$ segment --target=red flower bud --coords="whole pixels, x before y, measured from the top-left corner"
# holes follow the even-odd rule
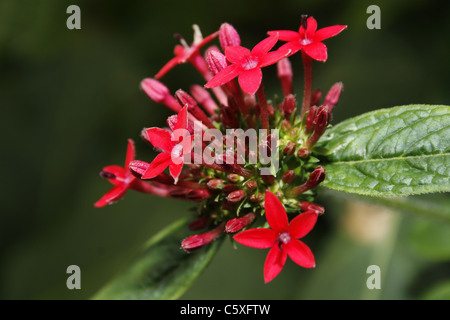
[[[249,201],[256,203],[256,202],[260,202],[262,198],[262,194],[258,192],[259,193],[253,194],[251,195],[249,199],[251,200]]]
[[[311,106],[318,105],[319,105],[321,97],[322,97],[322,91],[319,89],[317,89],[312,93],[311,98]]]
[[[308,112],[305,125],[306,125],[306,131],[307,133],[311,132],[315,125],[315,121],[318,108],[317,106],[312,106],[309,110],[309,112]]]
[[[190,252],[201,247],[210,243],[213,241],[223,233],[225,223],[221,223],[219,226],[212,230],[208,232],[202,234],[196,235],[191,236],[183,240],[181,244],[182,249],[187,252]]]
[[[295,152],[296,144],[293,142],[288,142],[286,146],[283,149],[283,154],[287,155],[291,155]]]
[[[239,46],[241,45],[241,41],[238,33],[233,26],[227,23],[223,23],[220,28],[219,33],[219,40],[222,48],[224,51],[226,47],[231,46],[235,46],[233,47]]]
[[[311,210],[315,212],[319,215],[322,215],[325,211],[324,207],[318,205],[310,202],[305,201],[301,201],[298,203],[298,207],[303,211],[311,211]]]
[[[246,192],[243,190],[236,190],[232,192],[225,198],[230,202],[235,203],[240,201],[246,196]]]
[[[217,190],[222,188],[224,184],[224,181],[221,179],[212,179],[207,182],[207,186],[208,188],[213,190]]]
[[[210,51],[209,51],[207,56],[206,59],[207,64],[212,74],[215,75],[228,66],[228,64],[225,55],[223,55],[220,51],[212,50]]]
[[[246,182],[246,186],[248,190],[249,189],[251,191],[257,188],[258,185],[256,181],[252,180],[250,180]]]
[[[170,95],[169,89],[163,84],[157,80],[150,78],[146,78],[148,79],[144,79],[141,83],[141,87],[148,96],[154,101],[158,103],[163,103],[167,96]]]
[[[293,79],[293,73],[291,64],[288,58],[285,58],[277,62],[277,73],[281,83],[283,92],[285,96],[292,94],[293,90],[292,77]]]
[[[238,182],[242,181],[241,180],[241,176],[240,176],[236,174],[228,174],[227,177],[228,180],[235,183]]]
[[[290,94],[286,96],[282,103],[281,107],[286,119],[288,120],[291,118],[291,114],[293,113],[296,108],[296,100],[294,95],[292,94]]]
[[[300,148],[297,153],[298,157],[302,159],[305,159],[310,156],[311,152],[309,149],[305,148]]]
[[[313,170],[308,179],[304,184],[295,188],[291,190],[292,195],[298,195],[303,193],[318,186],[325,178],[325,170],[324,168],[319,166]]]
[[[295,177],[295,173],[294,170],[288,170],[283,176],[282,178],[283,182],[288,184],[292,182]]]
[[[252,212],[247,214],[242,217],[232,219],[228,221],[225,227],[225,232],[229,234],[232,234],[240,231],[247,226],[253,222],[256,216],[256,214]]]
[[[338,82],[333,85],[325,97],[323,105],[328,107],[331,111],[338,101],[341,93],[343,89],[343,84],[342,82]]]
[[[262,180],[268,185],[273,185],[275,181],[275,177],[272,175],[261,175]]]

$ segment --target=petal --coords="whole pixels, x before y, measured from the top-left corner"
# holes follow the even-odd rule
[[[255,228],[253,229],[245,230],[233,236],[234,240],[243,245],[254,248],[263,249],[269,248],[273,246],[277,238],[277,234],[273,230],[264,228]]]
[[[173,142],[171,141],[172,137],[171,133],[169,131],[159,128],[155,127],[151,127],[153,128],[146,129],[147,137],[151,144],[155,147],[163,150],[169,152],[171,151],[173,146]]]
[[[270,191],[266,190],[264,202],[265,202],[265,214],[267,221],[272,229],[277,233],[289,230],[288,229],[288,218],[285,209],[282,204],[280,200]]]
[[[336,25],[334,26],[326,27],[318,30],[315,34],[314,39],[314,41],[319,42],[320,42],[331,37],[335,36],[348,27],[345,25]]]
[[[183,129],[187,130],[188,124],[188,107],[186,106],[184,106],[177,116],[177,122],[176,122],[172,131],[174,131],[178,129]]]
[[[155,79],[159,79],[162,77],[169,71],[174,67],[179,64],[182,63],[182,59],[180,57],[176,56],[167,62],[154,77]]]
[[[124,168],[128,168],[129,163],[135,159],[135,147],[134,143],[132,139],[128,139],[127,151],[126,155],[125,164]]]
[[[242,71],[240,75],[239,76],[238,81],[243,91],[244,91],[250,94],[255,94],[259,87],[260,87],[262,79],[262,73],[261,69],[258,67],[253,69]]]
[[[284,41],[298,41],[300,37],[299,33],[294,31],[286,30],[279,30],[277,31],[269,31],[268,34],[271,35],[275,35],[277,32],[279,36],[279,40]]]
[[[107,166],[102,169],[104,171],[112,174],[117,177],[114,179],[108,179],[108,181],[115,185],[119,185],[123,184],[123,181],[122,180],[126,178],[126,175],[127,173],[124,168],[117,165],[109,165],[111,166]]]
[[[274,245],[271,249],[268,254],[265,261],[264,270],[264,277],[265,283],[267,283],[274,279],[280,272],[284,266],[287,256],[286,250],[282,250],[278,245]]]
[[[181,172],[183,167],[183,162],[182,162],[178,164],[172,163],[169,166],[169,170],[170,174],[173,178],[175,181],[175,185]]]
[[[260,67],[263,67],[274,64],[286,57],[291,53],[291,49],[279,49],[279,50],[267,53],[262,59],[260,62]]]
[[[215,75],[209,82],[205,84],[206,89],[207,88],[212,88],[220,86],[230,81],[234,78],[240,74],[241,70],[239,66],[240,65],[234,64],[229,66],[228,66]]]
[[[291,41],[293,42],[289,42],[283,45],[278,49],[279,51],[284,50],[290,51],[289,53],[289,57],[290,56],[296,53],[302,49],[303,47],[304,46],[297,41]]]
[[[278,33],[275,33],[275,34],[268,37],[260,42],[251,50],[251,54],[255,56],[262,57],[266,54],[274,47],[277,42],[279,37]]]
[[[297,216],[290,222],[289,227],[289,232],[293,238],[297,239],[302,238],[310,232],[313,228],[316,223],[318,215],[315,211],[311,210],[300,214]]]
[[[303,51],[307,54],[312,58],[319,61],[326,61],[327,59],[327,48],[324,43],[319,42],[315,42],[310,44],[303,47]]]
[[[111,189],[93,205],[96,207],[103,207],[114,202],[115,201],[119,200],[126,192],[127,191],[127,187],[123,185],[116,185]]]
[[[307,20],[306,37],[309,39],[313,39],[315,33],[317,29],[317,22],[313,17],[309,17]]]
[[[297,264],[305,268],[315,268],[315,260],[313,254],[308,246],[302,242],[296,239],[293,239],[288,243],[282,247],[287,253],[292,260]]]
[[[159,154],[158,154],[155,158],[150,164],[150,165],[146,171],[142,176],[141,179],[148,179],[153,178],[160,174],[161,173],[168,167],[171,162],[171,155],[168,153],[163,152]]]
[[[225,55],[228,61],[232,63],[236,63],[239,64],[243,61],[245,56],[247,56],[251,55],[250,50],[244,47],[240,46],[230,46],[225,49]]]

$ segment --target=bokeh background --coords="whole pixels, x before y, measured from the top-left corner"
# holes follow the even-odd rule
[[[298,29],[301,14],[314,15],[320,27],[345,23],[349,28],[336,37],[326,41],[330,53],[327,63],[315,63],[314,86],[327,90],[334,82],[343,81],[345,88],[334,115],[334,123],[370,110],[414,103],[450,104],[450,7],[448,1],[410,1],[241,0],[213,1],[0,0],[0,102],[1,110],[0,299],[88,299],[103,285],[129,263],[145,240],[173,221],[187,215],[192,204],[129,192],[123,200],[107,208],[95,209],[92,205],[111,185],[97,174],[104,165],[123,163],[128,137],[136,141],[138,158],[150,161],[155,154],[138,136],[143,127],[162,125],[170,112],[149,100],[138,86],[143,78],[153,76],[172,55],[175,33],[181,33],[188,42],[192,41],[192,24],[198,24],[205,35],[215,32],[222,22],[230,22],[239,32],[244,46],[251,47],[265,37],[267,30]],[[268,285],[263,284],[263,267],[266,251],[239,246],[237,250],[227,240],[209,266],[182,298],[189,299],[418,299],[450,296],[450,228],[448,224],[405,212],[397,212],[324,191],[318,201],[328,209],[317,226],[304,240],[312,248],[317,260],[317,269],[307,271],[289,261],[280,275]],[[168,74],[163,80],[170,89],[186,88],[193,83],[204,83],[190,65],[182,65]],[[73,264],[81,266],[82,290],[68,290],[66,268]],[[370,30],[366,27],[367,7],[375,3],[381,7],[381,30]],[[381,268],[382,290],[368,290],[366,268],[373,263]],[[66,9],[71,3],[81,7],[81,30],[68,30]],[[280,92],[274,68],[268,67],[264,82],[270,94]],[[430,201],[448,211],[448,194],[416,197],[420,201]],[[294,60],[295,88],[300,96],[302,90],[302,70],[299,60]]]

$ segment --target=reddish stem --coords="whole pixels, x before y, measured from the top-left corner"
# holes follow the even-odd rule
[[[308,111],[311,105],[312,87],[312,75],[313,59],[306,54],[302,51],[302,57],[304,68],[304,92],[302,108],[301,117],[303,118],[304,114]]]

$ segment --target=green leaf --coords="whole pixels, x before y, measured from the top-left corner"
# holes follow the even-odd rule
[[[434,286],[434,287],[427,292],[422,298],[422,299],[429,300],[450,300],[450,280],[447,280],[447,281]]]
[[[402,196],[435,192],[450,192],[450,106],[416,105],[409,105],[386,109],[382,109],[367,113],[347,120],[329,129],[319,141],[314,152],[319,155],[324,164],[326,171],[326,178],[323,185],[336,190],[372,196]]]
[[[171,225],[149,240],[137,258],[120,274],[97,293],[93,298],[99,300],[167,300],[179,298],[189,287],[200,274],[208,264],[216,252],[223,240],[223,237],[206,246],[191,253],[187,253],[182,250],[180,246],[181,241],[188,236],[188,221],[184,219]]]

